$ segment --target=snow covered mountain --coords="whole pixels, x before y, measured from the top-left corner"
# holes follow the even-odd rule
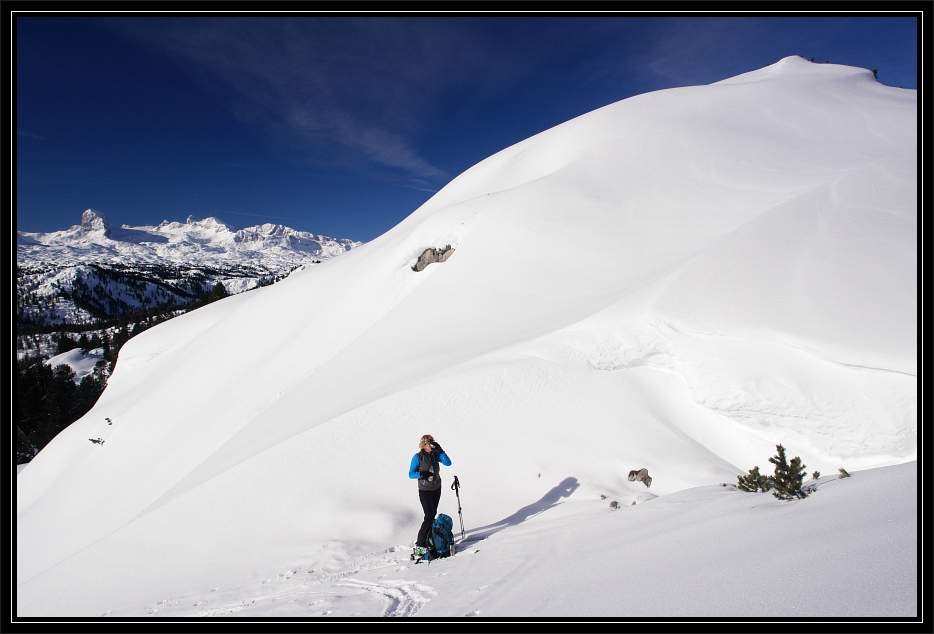
[[[267,284],[286,275],[298,267],[313,265],[363,244],[346,239],[339,240],[296,230],[276,224],[266,224],[236,230],[212,217],[200,220],[189,217],[185,223],[164,221],[156,226],[114,228],[100,212],[88,208],[82,215],[81,223],[63,231],[44,233],[17,232],[18,316],[20,324],[87,323],[133,311],[185,304],[220,282],[233,294]]]
[[[246,616],[258,590],[295,576],[307,594],[326,581],[414,606],[401,613],[460,616],[485,604],[511,615],[568,614],[599,604],[602,614],[742,616],[745,603],[715,601],[735,594],[735,570],[754,578],[785,564],[738,543],[746,530],[772,528],[778,544],[803,531],[815,539],[795,541],[797,562],[819,562],[839,580],[827,609],[842,616],[900,613],[918,604],[901,585],[915,573],[909,494],[865,502],[872,521],[838,539],[836,517],[859,518],[861,498],[840,479],[835,493],[782,504],[718,486],[757,465],[765,471],[778,443],[823,474],[901,465],[917,459],[917,92],[879,85],[869,70],[791,58],[718,83],[647,93],[600,108],[503,150],[464,172],[397,226],[366,245],[253,292],[227,298],[152,328],[126,343],[105,392],[92,410],[53,439],[17,476],[17,608],[20,615],[154,614],[154,606],[184,598],[192,615],[221,588]],[[410,571],[391,555],[413,539],[422,517],[415,487],[404,472],[424,433],[434,434],[454,463],[445,469],[441,512],[458,518],[450,477],[460,477],[467,531],[481,554],[451,560],[451,568]],[[639,606],[621,599],[620,571],[633,571],[634,556],[645,571],[667,570],[654,587],[678,587],[685,568],[705,571],[677,605],[643,593]],[[681,538],[714,540],[724,535],[730,547],[707,559],[669,561],[663,548]],[[908,493],[913,470],[907,465],[860,491],[877,495],[894,481]],[[599,557],[551,557],[551,553],[580,553],[596,521],[604,544]],[[750,614],[799,615],[793,603],[758,598]],[[385,575],[354,581],[355,562],[386,556]],[[878,567],[836,547],[895,548]],[[277,605],[275,615],[319,615],[317,599]],[[446,256],[418,272],[412,267],[429,248]],[[648,468],[652,488],[627,480],[630,469]],[[359,597],[347,599],[347,614],[367,614]],[[479,584],[480,570],[499,580],[486,592]],[[596,515],[610,510],[601,495],[619,503],[612,519]],[[883,538],[873,531],[887,524],[899,532]],[[677,530],[666,519],[678,508]]]
[[[212,217],[197,221],[190,215],[185,223],[164,221],[156,226],[113,228],[100,212],[90,209],[82,213],[81,223],[63,231],[44,233],[17,232],[17,261],[34,266],[71,266],[79,264],[183,264],[216,268],[252,264],[257,267],[280,271],[317,259],[321,260],[338,255],[363,243],[345,239],[339,240],[296,230],[276,224],[264,224],[236,230]]]

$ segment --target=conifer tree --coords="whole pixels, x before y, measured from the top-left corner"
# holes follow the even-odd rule
[[[756,466],[745,476],[738,476],[738,483],[737,488],[743,491],[749,492],[768,491],[772,485],[772,477],[766,476],[758,471],[760,467]]]
[[[60,333],[57,339],[57,354],[61,354],[77,347],[77,343],[70,337],[64,333]]]
[[[111,342],[111,338],[109,332],[105,329],[102,334],[102,338],[103,358],[108,362],[112,360]]]
[[[103,341],[100,335],[95,332],[92,336],[89,341],[89,350],[97,349],[103,347]]]
[[[773,478],[774,496],[779,499],[785,500],[793,498],[804,498],[810,492],[802,488],[803,478],[806,472],[805,466],[797,456],[788,464],[785,452],[785,448],[780,444],[776,446],[777,455],[769,458],[769,461],[775,465],[775,474]]]
[[[228,296],[229,294],[226,290],[225,286],[221,282],[217,282],[208,296],[205,303],[208,303],[222,299]]]

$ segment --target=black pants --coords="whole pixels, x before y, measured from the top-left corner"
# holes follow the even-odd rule
[[[419,490],[419,497],[424,513],[424,518],[417,535],[416,546],[427,547],[427,537],[436,515],[440,500],[441,494],[441,487],[433,491]]]

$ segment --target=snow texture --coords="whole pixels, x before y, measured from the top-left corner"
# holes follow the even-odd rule
[[[125,344],[106,391],[91,412],[56,436],[16,478],[17,614],[21,616],[302,616],[906,617],[917,613],[917,92],[881,86],[870,71],[791,58],[719,83],[644,94],[601,108],[507,148],[464,172],[397,226],[371,242],[263,289],[227,298],[149,329]],[[450,456],[439,511],[459,520],[451,480],[458,474],[467,538],[455,558],[412,567],[407,554],[422,517],[415,488],[404,472],[424,433],[435,435]],[[789,502],[733,489],[736,476],[767,465],[777,442],[823,476],[809,498]],[[413,272],[419,254],[451,245],[451,259]],[[627,480],[630,469],[649,471],[653,486]]]

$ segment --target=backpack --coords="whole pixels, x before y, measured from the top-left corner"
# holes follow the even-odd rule
[[[428,551],[425,557],[430,560],[454,555],[456,551],[452,529],[453,527],[453,520],[448,516],[444,514],[438,514],[431,527],[428,537]]]

